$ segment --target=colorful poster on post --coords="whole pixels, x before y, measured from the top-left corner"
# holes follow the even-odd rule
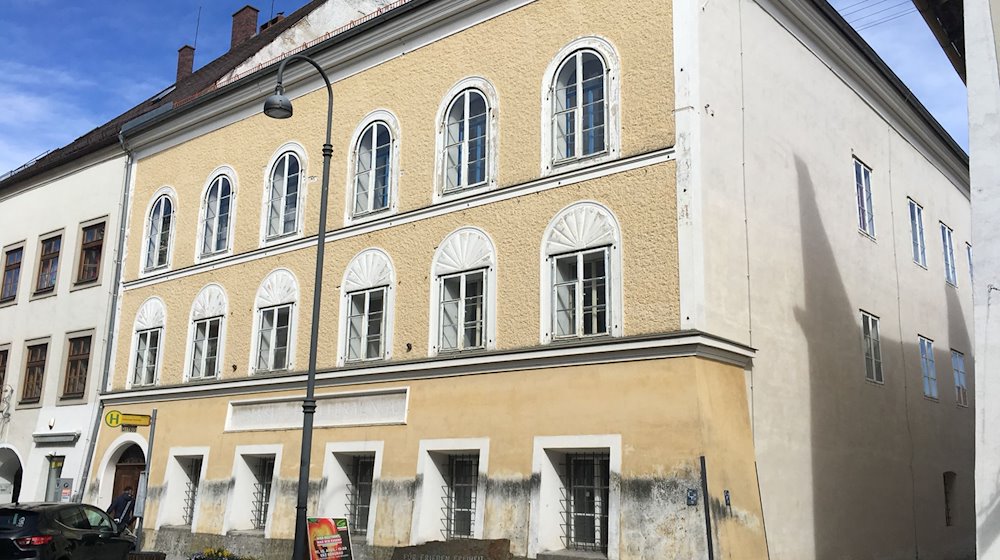
[[[348,523],[346,518],[307,518],[307,527],[311,560],[353,560]]]

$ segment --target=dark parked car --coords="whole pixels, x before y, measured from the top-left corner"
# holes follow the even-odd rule
[[[75,503],[15,503],[0,505],[0,559],[79,560],[125,560],[134,545],[134,537],[123,533],[125,528],[119,528],[107,513],[93,506]]]

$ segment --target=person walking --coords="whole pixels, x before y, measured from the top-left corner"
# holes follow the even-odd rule
[[[126,487],[120,495],[113,500],[107,512],[119,526],[129,527],[133,519],[132,513],[134,504],[133,491],[132,487]]]

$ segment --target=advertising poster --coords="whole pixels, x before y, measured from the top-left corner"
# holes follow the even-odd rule
[[[311,560],[353,560],[347,518],[307,518],[307,528]]]

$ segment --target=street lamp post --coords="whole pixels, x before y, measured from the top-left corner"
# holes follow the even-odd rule
[[[290,118],[293,112],[291,102],[284,94],[282,78],[286,63],[295,60],[301,60],[310,64],[317,70],[325,82],[328,94],[328,103],[325,142],[322,149],[323,159],[322,183],[313,297],[306,393],[303,403],[303,421],[300,462],[298,479],[293,552],[292,560],[305,560],[308,556],[306,517],[311,456],[313,423],[316,406],[316,401],[314,396],[321,299],[330,165],[332,154],[331,136],[333,101],[333,93],[329,78],[320,66],[310,57],[298,53],[282,60],[278,68],[275,93],[267,98],[264,105],[264,113],[270,117],[279,119]]]

